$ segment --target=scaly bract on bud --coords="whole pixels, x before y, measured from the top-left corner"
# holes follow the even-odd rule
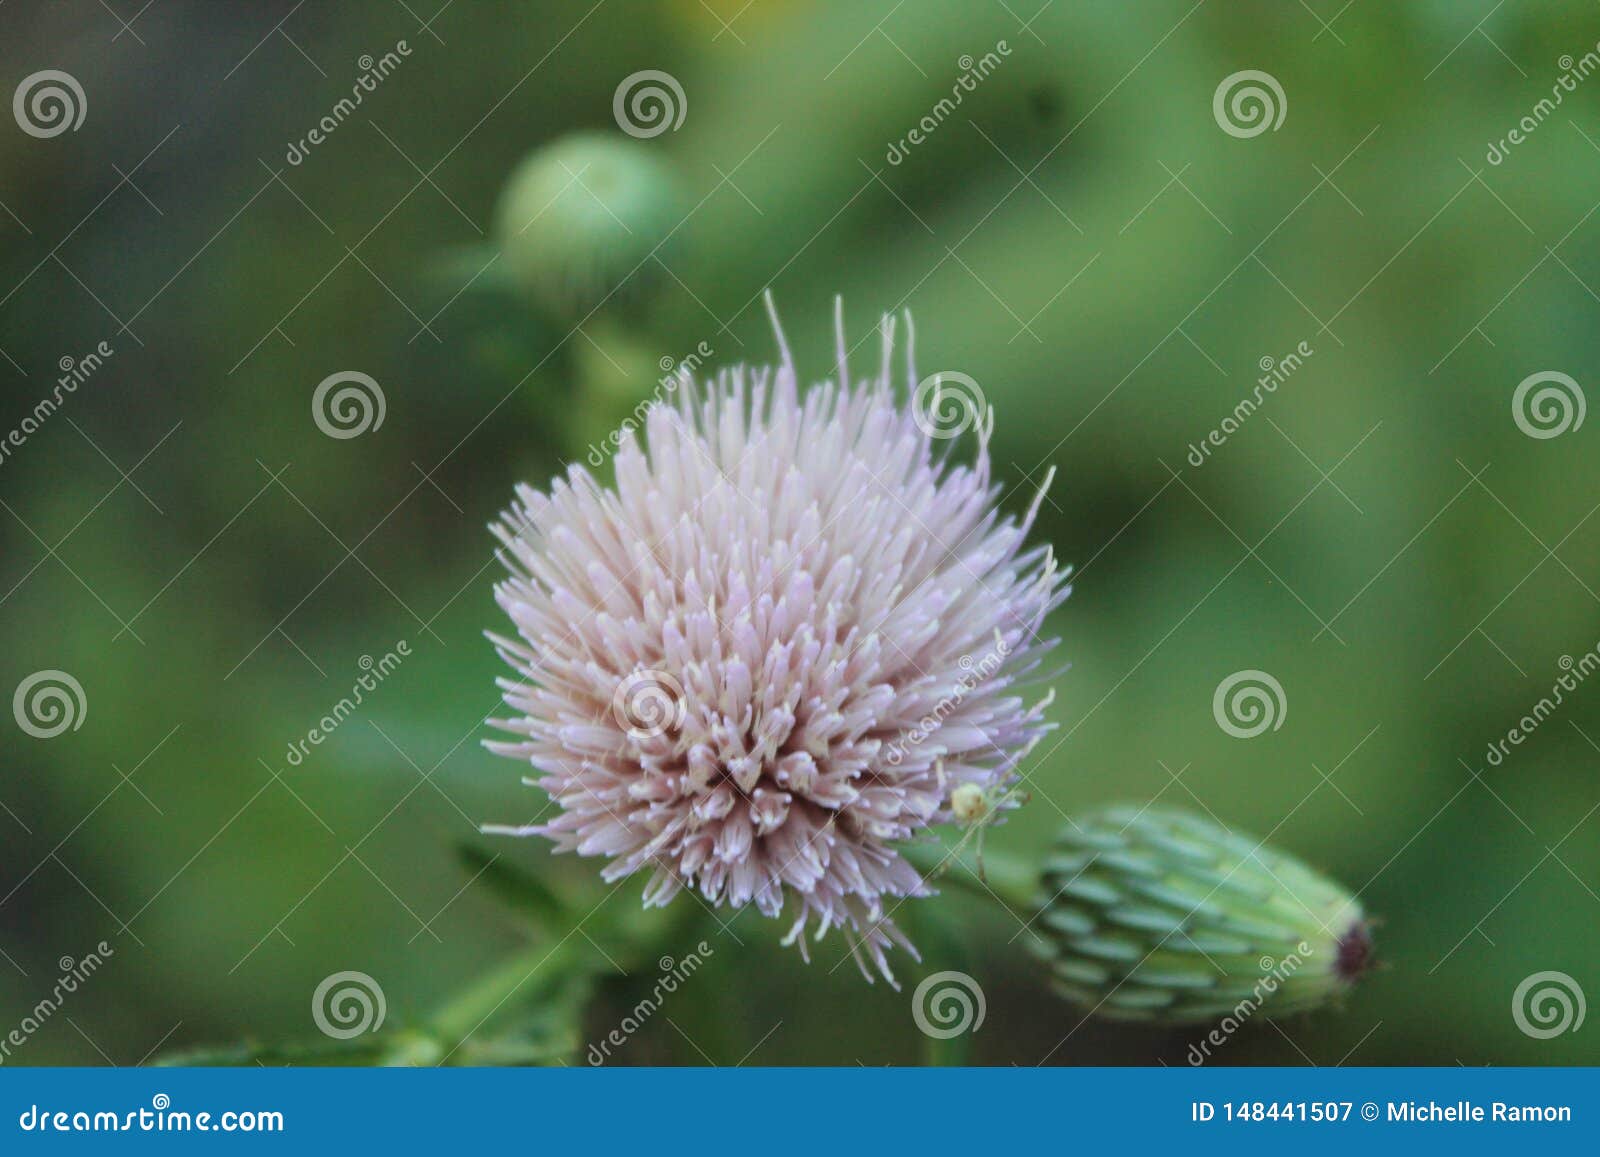
[[[1217,1020],[1245,1004],[1269,1019],[1316,1008],[1343,994],[1371,962],[1369,925],[1355,896],[1295,858],[1201,816],[1163,807],[1111,806],[1066,823],[1043,870],[1036,923],[1056,990],[1098,1016],[1179,1023]]]

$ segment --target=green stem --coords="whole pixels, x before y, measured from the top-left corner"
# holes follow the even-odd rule
[[[521,1009],[553,987],[593,966],[583,958],[592,952],[587,942],[570,937],[552,946],[546,941],[536,942],[509,957],[471,983],[430,1016],[423,1027],[394,1035],[375,1063],[386,1066],[415,1067],[439,1065],[457,1057],[458,1050],[490,1020]]]
[[[1013,909],[1029,910],[1033,907],[1037,883],[1035,873],[1022,862],[991,852],[985,852],[982,878],[957,850],[934,844],[914,844],[900,848],[906,859],[934,884],[949,883],[990,901],[998,900]]]
[[[611,946],[612,956],[602,952],[575,927],[554,945],[546,935],[515,953],[465,987],[430,1017],[423,1033],[396,1041],[385,1063],[399,1064],[435,1063],[454,1054],[469,1037],[478,1037],[483,1025],[546,999],[576,999],[569,988],[614,970],[619,955],[627,968],[652,946],[682,930],[686,920],[695,914],[681,906],[677,914],[665,920],[652,913],[627,929],[621,943]],[[430,1049],[439,1055],[429,1058]]]
[[[519,1006],[568,976],[585,956],[594,953],[586,941],[570,936],[553,947],[546,943],[535,943],[514,954],[459,993],[430,1018],[430,1027],[447,1046],[454,1046],[484,1023],[505,1009]]]

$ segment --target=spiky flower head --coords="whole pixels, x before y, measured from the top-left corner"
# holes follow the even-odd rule
[[[1056,990],[1064,997],[1103,1017],[1182,1023],[1217,1020],[1244,1007],[1268,1019],[1308,1010],[1343,994],[1371,964],[1370,928],[1358,901],[1343,888],[1293,857],[1201,816],[1158,806],[1118,805],[1080,816],[1064,826],[1042,876],[1038,919]]]
[[[669,161],[646,143],[616,134],[580,133],[559,139],[530,153],[511,174],[497,205],[494,230],[510,276],[544,308],[565,319],[581,318],[605,303],[626,304],[642,297],[659,281],[660,269],[649,258],[681,220],[684,210],[680,179]]]
[[[1019,520],[997,512],[984,423],[972,463],[956,463],[931,416],[903,403],[890,379],[894,321],[882,319],[882,363],[875,378],[851,384],[840,320],[837,377],[800,395],[794,363],[773,315],[781,359],[777,367],[727,369],[706,384],[681,375],[671,398],[648,409],[641,440],[628,431],[616,455],[614,488],[575,465],[544,494],[526,487],[495,529],[510,576],[495,588],[518,638],[490,637],[520,678],[500,681],[513,716],[495,723],[519,737],[490,747],[532,765],[557,814],[509,832],[547,836],[559,850],[604,857],[607,882],[646,870],[645,905],[663,905],[687,887],[711,901],[790,920],[786,944],[841,928],[863,973],[894,980],[884,953],[895,942],[914,951],[889,916],[902,898],[928,895],[926,883],[896,846],[951,818],[951,796],[968,784],[987,791],[1016,779],[1018,762],[1049,726],[1018,690],[1049,644],[1038,637],[1046,615],[1069,591],[1047,547],[1023,547],[1039,501]]]

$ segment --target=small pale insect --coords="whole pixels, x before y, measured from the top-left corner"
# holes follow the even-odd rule
[[[952,792],[950,801],[952,813],[957,822],[965,826],[975,823],[985,818],[990,809],[990,803],[983,789],[972,783],[966,783],[959,786]]]
[[[1031,799],[1030,794],[1016,787],[995,786],[985,789],[971,782],[958,785],[950,794],[949,803],[952,818],[963,830],[963,835],[951,851],[946,862],[957,860],[969,842],[973,843],[977,874],[980,880],[987,880],[984,862],[984,840],[987,829],[997,821],[1002,812],[1020,807]]]

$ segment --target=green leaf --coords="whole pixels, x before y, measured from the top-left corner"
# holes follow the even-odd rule
[[[394,1038],[384,1035],[370,1035],[348,1040],[325,1040],[267,1044],[248,1041],[216,1046],[203,1046],[162,1056],[154,1062],[156,1067],[237,1067],[258,1064],[266,1066],[306,1065],[318,1066],[375,1064],[392,1046]]]
[[[537,930],[547,932],[571,924],[573,913],[554,891],[536,876],[506,861],[501,853],[492,853],[471,844],[459,844],[456,849],[458,858],[473,878],[482,882],[496,898],[528,918]]]

